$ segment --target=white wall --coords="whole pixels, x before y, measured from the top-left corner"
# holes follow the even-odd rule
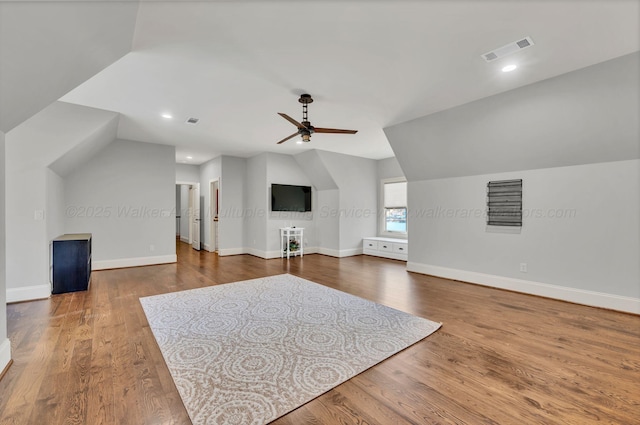
[[[402,169],[396,157],[392,157],[376,161],[377,165],[378,179],[381,180],[385,179],[405,177]]]
[[[378,184],[377,171],[377,161],[369,159],[323,151],[319,151],[319,155],[339,188],[339,211],[330,211],[330,215],[337,213],[339,218],[339,224],[340,256],[359,254],[362,250],[362,237],[377,235],[377,202],[378,198],[377,191]]]
[[[65,216],[64,193],[64,179],[52,170],[47,168],[45,171],[45,186],[46,190],[45,197],[46,201],[45,208],[45,212],[47,216],[45,221],[46,225],[46,236],[48,241],[65,233]]]
[[[316,192],[317,206],[314,216],[316,223],[317,246],[320,253],[333,256],[340,257],[340,217],[339,213],[340,209],[340,191],[337,189],[328,189],[326,190],[319,190]]]
[[[245,253],[244,239],[244,198],[246,166],[246,159],[229,156],[221,156],[222,175],[220,182],[220,201],[221,209],[219,209],[219,233],[218,238],[219,246],[218,255],[232,255]],[[209,183],[207,183],[205,193],[205,205],[209,206]],[[206,237],[209,237],[208,232]]]
[[[409,269],[458,279],[464,271],[464,280],[591,304],[595,301],[611,309],[634,305],[631,298],[636,300],[636,312],[640,312],[640,231],[638,215],[640,208],[640,160],[625,161],[415,182],[410,183],[409,197],[411,236],[409,240]],[[519,234],[489,232],[485,223],[486,185],[489,180],[523,179],[523,226]],[[521,263],[527,263],[527,273],[519,272]]]
[[[11,348],[10,341],[7,337],[6,290],[6,266],[5,231],[5,138],[5,134],[0,131],[0,371],[4,369],[9,363],[11,359]]]
[[[244,203],[245,207],[244,222],[244,233],[245,239],[244,244],[247,248],[247,252],[253,255],[268,259],[267,248],[267,220],[269,208],[268,203],[267,162],[267,154],[264,153],[247,159],[246,162],[245,196]]]
[[[6,221],[11,224],[6,230],[7,264],[7,298],[10,302],[49,297],[51,289],[49,279],[49,260],[47,223],[49,219],[59,220],[60,211],[47,211],[47,207],[56,205],[47,201],[47,178],[50,165],[88,140],[92,143],[102,145],[106,139],[114,139],[119,114],[60,102],[56,102],[6,134]],[[42,213],[44,219],[37,217],[35,212]],[[86,153],[93,151],[87,147],[82,151]],[[59,227],[54,224],[50,227],[53,231]]]
[[[171,146],[120,140],[116,140],[64,179],[65,189],[66,233],[93,233],[93,265],[95,269],[175,262],[175,148]]]
[[[199,182],[200,176],[200,170],[199,166],[195,165],[185,164],[176,164],[176,183],[195,183]]]

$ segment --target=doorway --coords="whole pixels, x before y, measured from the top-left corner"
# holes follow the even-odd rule
[[[220,183],[218,179],[210,181],[209,197],[210,201],[208,218],[210,221],[210,239],[209,252],[218,252],[218,246],[219,224]]]
[[[199,183],[185,182],[176,182],[176,202],[177,232],[180,242],[191,245],[195,250],[200,250],[202,244],[200,215],[201,207],[200,202]]]

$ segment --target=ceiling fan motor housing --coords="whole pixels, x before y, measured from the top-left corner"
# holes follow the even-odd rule
[[[308,104],[313,102],[313,100],[310,94],[302,94],[299,99],[298,101],[303,104]]]

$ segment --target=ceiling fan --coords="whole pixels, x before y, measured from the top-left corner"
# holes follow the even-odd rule
[[[276,143],[279,144],[283,143],[297,135],[301,135],[301,141],[297,143],[310,142],[311,134],[316,133],[352,134],[357,133],[357,130],[349,130],[325,128],[313,127],[307,117],[307,105],[313,102],[311,95],[307,94],[302,94],[298,100],[299,102],[303,104],[303,113],[302,122],[297,121],[286,114],[282,113],[277,113],[281,116],[296,126],[298,130],[289,136]]]

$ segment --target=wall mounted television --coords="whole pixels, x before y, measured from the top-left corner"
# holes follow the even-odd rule
[[[311,186],[302,186],[278,184],[271,184],[271,211],[282,211],[305,212],[311,211]]]

